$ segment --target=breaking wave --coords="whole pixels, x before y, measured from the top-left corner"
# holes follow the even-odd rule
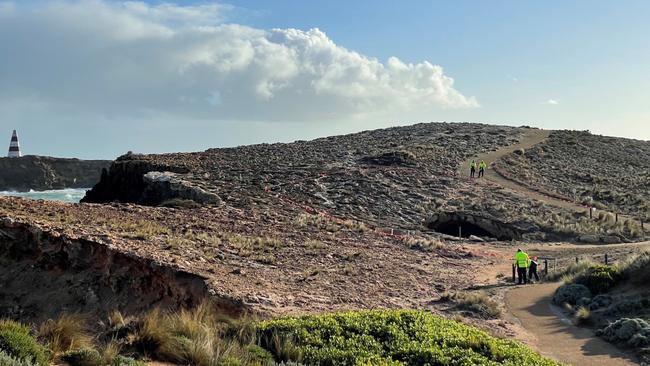
[[[31,199],[38,199],[58,201],[78,203],[82,199],[89,188],[68,188],[66,189],[39,191],[31,190],[27,192],[4,191],[0,191],[0,195],[5,196],[13,196]]]

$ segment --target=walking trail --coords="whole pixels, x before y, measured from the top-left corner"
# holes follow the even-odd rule
[[[544,202],[548,204],[576,211],[584,211],[587,209],[579,204],[552,197],[530,189],[512,180],[506,178],[497,173],[492,167],[495,162],[519,149],[527,150],[533,146],[548,140],[551,130],[533,129],[528,129],[522,137],[519,143],[507,146],[499,149],[495,151],[483,153],[471,158],[464,162],[459,171],[462,177],[470,179],[470,175],[469,168],[471,160],[475,160],[478,164],[482,159],[486,163],[488,167],[485,171],[485,179],[498,184],[507,189],[524,195],[530,198]]]
[[[534,347],[543,355],[571,365],[615,366],[636,365],[632,358],[621,351],[611,344],[594,335],[591,329],[574,326],[564,315],[560,309],[551,304],[551,299],[555,290],[561,283],[545,283],[543,284],[520,286],[508,292],[506,296],[506,304],[516,323],[525,329],[528,334],[526,340],[522,340]]]
[[[551,305],[552,296],[559,283],[547,283],[549,284],[528,285],[514,288],[506,293],[505,300],[506,306],[516,327],[516,337],[528,344],[546,356],[571,365],[635,365],[634,359],[619,350],[614,346],[595,336],[592,330],[575,326],[563,314],[561,310]],[[478,163],[483,159],[488,166],[485,172],[485,180],[500,185],[509,190],[555,206],[580,212],[584,212],[586,208],[577,203],[558,199],[530,189],[495,172],[491,167],[493,163],[518,149],[527,149],[546,140],[550,134],[550,130],[529,129],[524,134],[519,143],[502,148],[496,151],[480,154],[464,162],[459,171],[461,176],[469,179],[469,164],[472,159]],[[494,277],[495,273],[509,273],[511,263],[504,260],[502,264],[496,265],[480,277]]]
[[[471,160],[475,160],[477,164],[482,160],[488,165],[485,174],[484,180],[498,184],[508,190],[545,203],[551,205],[579,212],[586,212],[588,208],[578,203],[551,196],[531,189],[517,182],[507,178],[501,175],[492,168],[493,164],[505,156],[512,153],[517,150],[521,149],[526,150],[533,146],[546,141],[552,130],[534,129],[528,129],[523,135],[519,143],[507,146],[494,151],[479,154],[465,161],[459,169],[460,176],[465,178],[470,179],[470,170],[469,168]],[[619,214],[618,216],[624,220],[631,220],[636,221],[637,219],[627,215]],[[650,235],[650,228],[645,227],[643,232]],[[479,181],[483,178],[473,178]]]

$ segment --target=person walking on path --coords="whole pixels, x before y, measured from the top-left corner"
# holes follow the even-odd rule
[[[481,160],[481,161],[478,166],[479,170],[478,175],[479,178],[484,176],[485,168],[486,170],[487,164],[483,161],[485,160]]]
[[[536,282],[540,281],[537,270],[538,264],[538,257],[536,256],[530,260],[529,265],[529,273],[528,278],[531,283],[534,276]]]
[[[470,177],[473,178],[475,177],[475,174],[477,165],[475,161],[476,160],[472,160],[470,164]]]
[[[529,266],[529,258],[528,254],[523,251],[522,249],[518,249],[515,258],[514,264],[517,268],[518,284],[528,284],[527,278],[528,272],[527,270]]]

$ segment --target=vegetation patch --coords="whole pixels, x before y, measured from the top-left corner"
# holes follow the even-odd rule
[[[483,318],[497,318],[501,316],[501,309],[498,303],[490,298],[485,292],[457,292],[455,293],[444,293],[440,300],[453,301],[458,309],[470,312]]]
[[[6,354],[19,360],[25,360],[43,366],[48,365],[48,358],[45,347],[41,346],[30,334],[30,329],[22,324],[9,320],[0,320],[0,350],[4,351]]]
[[[10,355],[4,351],[0,349],[0,366],[37,366],[38,364],[31,362],[33,361],[27,360],[23,360],[16,357]]]
[[[427,312],[406,310],[374,310],[376,311],[347,312],[316,316],[308,316],[267,321],[260,324],[260,344],[270,350],[278,360],[294,360],[297,356],[304,364],[333,365],[358,365],[362,364],[385,365],[494,365],[502,364],[523,365],[559,365],[554,361],[544,358],[517,342],[495,338],[480,330],[460,323],[435,316]],[[276,347],[282,343],[286,347]]]
[[[577,284],[582,284],[590,290],[592,294],[600,294],[608,291],[616,285],[621,276],[617,267],[609,265],[592,265],[588,267],[574,278],[573,282]]]

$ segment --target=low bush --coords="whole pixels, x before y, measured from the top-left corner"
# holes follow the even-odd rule
[[[22,360],[13,356],[12,356],[5,352],[1,350],[0,351],[0,366],[36,366],[37,364],[32,362],[28,360]]]
[[[269,343],[278,338],[290,339],[300,351],[304,364],[333,365],[354,365],[365,364],[388,365],[495,365],[499,364],[526,365],[559,365],[554,361],[543,358],[518,342],[494,338],[481,330],[450,320],[438,317],[423,311],[399,310],[347,312],[316,316],[306,316],[298,318],[286,318],[262,322],[259,327],[262,346],[274,353],[274,347]],[[280,355],[275,354],[276,358],[281,359]]]
[[[97,350],[90,348],[81,348],[66,352],[60,358],[67,363],[72,366],[102,366],[104,363],[101,354]]]
[[[37,343],[35,339],[30,334],[30,329],[22,324],[9,320],[0,320],[0,350],[5,351],[8,355],[20,360],[26,360],[42,366],[47,366],[49,358],[44,347]]]
[[[579,284],[567,284],[559,287],[556,291],[553,297],[553,303],[561,306],[565,304],[574,305],[578,304],[583,299],[588,299],[592,297],[590,290],[586,286]]]
[[[602,265],[591,265],[586,270],[579,274],[574,278],[573,282],[577,284],[581,284],[587,287],[594,294],[599,294],[604,293],[614,287],[620,278],[620,274],[616,266]]]
[[[113,359],[109,365],[112,366],[144,366],[148,365],[144,362],[132,358],[119,355]]]
[[[638,318],[621,318],[610,324],[606,327],[597,331],[597,335],[601,336],[609,342],[616,343],[638,348],[650,346],[650,324],[645,320]]]

